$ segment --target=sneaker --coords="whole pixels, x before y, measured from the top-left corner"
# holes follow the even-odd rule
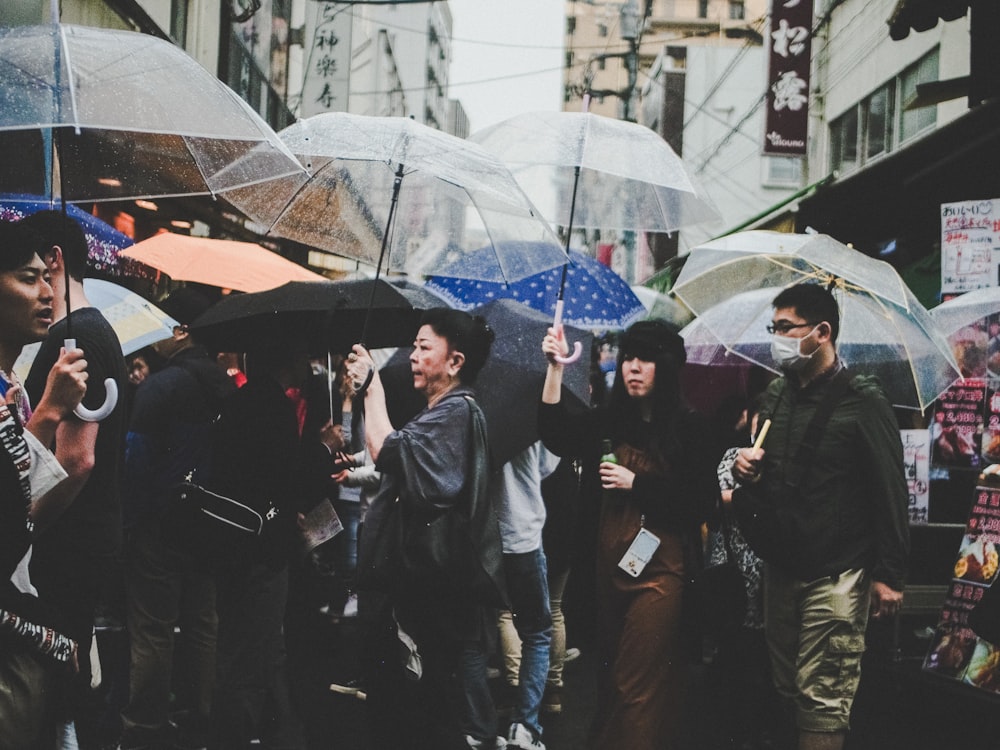
[[[344,605],[342,616],[346,618],[356,617],[358,614],[358,594],[351,592],[349,595]]]
[[[543,713],[552,714],[557,714],[562,712],[562,705],[561,698],[562,688],[557,685],[547,685],[545,687],[540,708]]]
[[[570,662],[576,659],[580,656],[581,652],[579,648],[574,647],[566,649],[564,659],[564,663]]]
[[[545,745],[529,729],[519,722],[515,722],[510,725],[507,740],[507,747],[511,750],[515,748],[519,750],[545,750]]]

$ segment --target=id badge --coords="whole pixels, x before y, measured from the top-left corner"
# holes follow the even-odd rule
[[[653,533],[642,527],[618,564],[619,568],[635,579],[640,575],[662,541]]]

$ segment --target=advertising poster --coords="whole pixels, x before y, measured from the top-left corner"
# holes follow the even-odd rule
[[[925,671],[995,693],[1000,691],[1000,648],[977,637],[968,625],[968,614],[983,597],[986,590],[995,583],[1000,565],[1000,480],[995,487],[985,485],[975,488],[976,496],[953,567],[951,584],[923,667]]]
[[[941,282],[942,295],[965,292],[985,287],[1000,285],[1000,199],[987,199],[941,204]]]
[[[908,489],[908,509],[910,524],[928,524],[929,504],[930,440],[930,432],[926,429],[905,429],[900,431],[904,455],[904,468]]]
[[[979,468],[982,462],[980,452],[983,439],[987,388],[985,378],[968,378],[955,384],[939,397],[931,425],[932,457],[935,466],[962,468]]]

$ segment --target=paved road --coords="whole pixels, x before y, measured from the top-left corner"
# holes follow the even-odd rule
[[[935,680],[919,671],[920,656],[914,652],[900,662],[890,659],[891,631],[889,626],[876,626],[870,634],[864,674],[852,719],[853,728],[846,750],[945,750],[968,747],[987,749],[1000,747],[1000,703],[980,694]],[[330,674],[350,672],[357,651],[351,646],[355,625],[322,623],[319,628],[326,631],[322,653],[313,652],[305,673],[300,669],[291,676],[298,683],[301,709],[310,716],[310,750],[387,750],[367,747],[362,728],[364,704],[353,698],[329,693],[325,688]],[[596,670],[594,649],[582,642],[582,656],[566,666],[563,714],[544,718],[546,748],[550,750],[580,750],[584,748],[588,725],[595,705],[594,675]],[[691,723],[686,750],[735,750],[735,744],[721,732],[723,707],[720,703],[710,666],[694,665],[692,669],[692,689],[689,717]]]

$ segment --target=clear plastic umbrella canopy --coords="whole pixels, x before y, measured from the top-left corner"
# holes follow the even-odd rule
[[[31,193],[52,196],[60,193],[66,201],[99,201],[214,193],[287,174],[302,173],[302,168],[265,122],[242,99],[177,46],[151,36],[132,32],[54,24],[50,25],[0,28],[0,151],[5,165],[0,174],[0,192]]]
[[[749,232],[744,243],[738,234],[693,250],[674,287],[675,294],[699,316],[683,330],[690,362],[705,364],[724,364],[746,360],[777,372],[770,350],[771,337],[765,329],[772,316],[772,302],[782,288],[801,282],[821,283],[831,288],[840,308],[841,330],[838,339],[838,353],[854,371],[878,375],[891,401],[898,406],[923,410],[962,375],[946,341],[931,317],[889,264],[875,260],[826,236]],[[769,237],[774,243],[770,252],[765,249]]]
[[[1000,287],[988,287],[964,293],[931,309],[930,314],[948,341],[961,370],[968,377],[1000,376]]]
[[[556,112],[534,112],[518,115],[473,134],[470,138],[498,157],[511,168],[522,187],[548,220],[563,226],[626,230],[665,232],[720,218],[718,211],[679,156],[657,133],[643,126],[590,113]],[[579,169],[579,179],[574,198],[574,182]]]
[[[299,121],[278,134],[311,174],[307,177],[296,176],[225,194],[227,199],[271,233],[375,266],[380,271],[425,275],[448,263],[460,274],[489,281],[509,282],[561,264],[567,259],[555,235],[501,161],[474,144],[423,125],[405,117],[372,117],[338,112],[321,114]],[[492,248],[492,263],[462,266],[464,254],[485,246]]]

